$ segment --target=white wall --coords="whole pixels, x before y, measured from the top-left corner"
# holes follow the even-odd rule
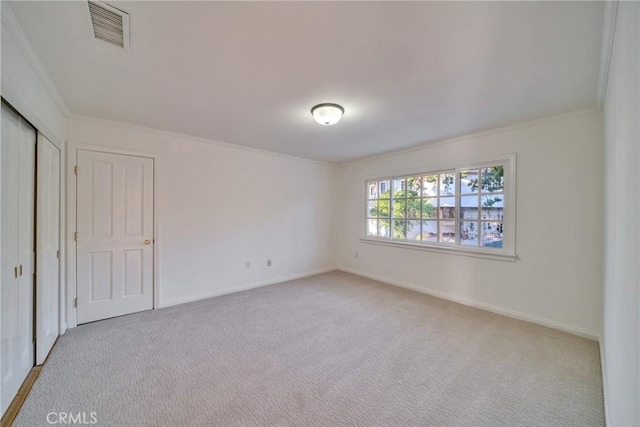
[[[584,112],[456,139],[432,146],[346,164],[339,168],[339,182],[342,210],[338,215],[340,228],[340,266],[344,269],[415,289],[593,337],[599,336],[601,319],[602,227],[602,115],[597,112]],[[517,156],[517,209],[516,250],[519,257],[517,263],[370,244],[359,241],[364,231],[363,191],[365,177],[403,172],[416,173],[478,161],[488,156],[501,155],[515,152]]]
[[[156,176],[159,234],[156,238],[159,252],[159,306],[165,306],[238,290],[261,283],[274,282],[293,276],[333,268],[336,264],[333,222],[333,196],[335,165],[300,159],[163,132],[96,120],[76,118],[69,121],[67,131],[70,152],[76,144],[158,155]],[[272,267],[266,267],[267,258],[272,260]],[[245,269],[245,261],[250,261],[251,269]],[[69,187],[70,200],[73,190],[72,181]]]
[[[605,142],[605,183],[606,195],[605,226],[606,231],[603,336],[603,352],[608,423],[613,426],[640,426],[640,276],[639,272],[640,258],[639,242],[640,238],[640,181],[639,177],[640,163],[640,65],[640,4],[636,2],[619,2],[611,61],[606,92],[604,116]]]
[[[25,117],[56,145],[61,146],[64,140],[64,111],[66,107],[62,105],[59,96],[46,76],[40,63],[7,3],[3,1],[1,7],[2,30],[1,35],[1,68],[2,96]]]

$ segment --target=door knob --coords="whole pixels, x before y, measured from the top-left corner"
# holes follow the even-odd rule
[[[145,240],[145,245],[150,245],[151,243],[151,241],[149,240]]]

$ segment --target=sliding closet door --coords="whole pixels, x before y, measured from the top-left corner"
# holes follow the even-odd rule
[[[41,365],[44,361],[58,336],[59,326],[59,258],[60,236],[59,230],[60,218],[60,152],[57,147],[41,134],[38,134],[37,153],[37,189],[36,254],[36,305],[37,309],[36,320],[36,364]]]
[[[18,254],[19,268],[18,285],[19,289],[18,314],[18,322],[20,333],[20,351],[20,370],[28,373],[34,365],[34,284],[35,262],[35,167],[36,131],[25,120],[21,118],[21,137],[19,153],[19,211]]]
[[[0,348],[1,404],[2,414],[6,410],[34,363],[33,319],[34,293],[33,283],[34,253],[34,202],[35,130],[6,105],[2,104],[1,177],[0,205],[1,209],[2,244],[1,311]]]
[[[18,164],[20,133],[20,126],[19,117],[3,104],[2,108],[1,171],[2,175],[0,180],[1,184],[1,239],[2,245],[1,252],[2,262],[0,323],[1,351],[0,357],[1,365],[1,409],[4,413],[27,373],[19,372],[16,365],[18,328],[18,310],[19,292],[17,277],[18,255]]]

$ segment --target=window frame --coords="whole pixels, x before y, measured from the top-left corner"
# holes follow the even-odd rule
[[[517,260],[516,249],[516,155],[513,153],[494,157],[485,157],[481,160],[452,166],[432,168],[428,171],[413,173],[402,172],[366,177],[364,181],[364,190],[361,195],[364,211],[361,217],[363,234],[359,241],[366,243],[379,244],[389,246],[448,253],[508,261],[513,261]],[[394,200],[393,194],[394,180],[405,179],[409,177],[421,177],[420,199],[424,201],[423,187],[423,178],[428,175],[435,175],[454,172],[455,180],[455,195],[446,197],[455,197],[455,211],[454,226],[456,231],[454,243],[406,240],[393,238]],[[461,194],[460,179],[460,172],[477,169],[479,171],[484,168],[499,166],[504,166],[502,199],[506,199],[503,205],[503,248],[464,245],[460,243],[460,225],[464,220],[461,216],[461,202],[463,196],[477,196],[481,200],[483,195],[480,187],[477,193]],[[368,202],[370,201],[368,183],[372,181],[378,181],[378,194],[381,181],[389,181],[390,185],[389,208],[389,237],[368,236],[369,213]],[[483,224],[480,201],[477,220],[467,220]],[[439,181],[437,197],[439,205],[441,196],[439,189]],[[443,220],[437,214],[438,228]],[[480,245],[481,233],[478,229],[478,242]],[[425,221],[421,214],[421,223]],[[405,200],[408,198],[405,192]],[[375,200],[381,200],[377,196]]]

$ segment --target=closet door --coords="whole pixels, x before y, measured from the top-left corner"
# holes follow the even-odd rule
[[[35,165],[36,131],[22,118],[20,129],[21,136],[19,154],[19,177],[18,258],[19,265],[18,288],[18,320],[19,338],[18,342],[19,350],[19,371],[27,374],[34,365],[34,289],[35,257]]]
[[[34,363],[33,322],[33,282],[34,240],[33,230],[34,220],[34,193],[35,131],[10,108],[2,103],[1,177],[0,181],[1,231],[1,252],[2,264],[1,273],[0,363],[1,409],[3,414],[19,389]]]
[[[36,364],[41,365],[44,361],[58,336],[59,326],[59,256],[60,234],[59,230],[60,210],[60,152],[57,147],[39,132],[37,146],[37,210],[36,233],[36,339]]]
[[[0,356],[1,368],[1,408],[4,413],[23,380],[21,373],[16,371],[16,341],[18,334],[17,318],[18,294],[17,268],[18,264],[18,160],[19,154],[20,128],[19,117],[2,104],[1,176],[0,180],[1,186],[1,255],[2,259],[1,274],[1,320],[0,324],[1,352]]]

